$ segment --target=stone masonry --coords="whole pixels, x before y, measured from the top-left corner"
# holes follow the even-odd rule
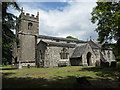
[[[37,67],[46,68],[50,67],[67,66],[71,66],[69,65],[77,66],[81,66],[79,65],[86,66],[100,66],[102,62],[107,62],[112,63],[110,62],[115,60],[114,54],[110,48],[104,49],[103,49],[99,43],[91,40],[87,41],[79,40],[75,39],[71,39],[56,37],[47,36],[38,34],[39,28],[39,13],[37,13],[37,16],[31,15],[28,13],[21,12],[20,17],[19,15],[20,21],[18,27],[17,33],[16,34],[19,40],[19,43],[15,43],[14,45],[13,52],[14,59],[13,57],[13,64],[19,68],[26,67]],[[49,28],[48,29],[49,31]]]

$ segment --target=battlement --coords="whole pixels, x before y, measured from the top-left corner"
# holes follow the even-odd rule
[[[39,13],[38,11],[36,16],[32,14],[21,12],[20,17],[19,15],[20,18],[29,19],[37,20],[38,22],[39,18]]]
[[[19,28],[20,26],[19,31],[27,33],[28,33],[32,34],[29,36],[34,35],[38,34],[39,29],[38,31],[39,27],[39,12],[36,13],[37,15],[32,14],[23,12],[22,10],[21,13],[19,17],[20,21]]]
[[[26,13],[26,16],[34,18],[35,18],[39,17],[32,14]]]

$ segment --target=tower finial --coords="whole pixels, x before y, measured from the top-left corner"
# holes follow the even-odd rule
[[[23,12],[23,6],[21,9],[21,12]]]
[[[39,17],[39,12],[37,12],[37,16]]]
[[[92,37],[90,35],[90,40],[92,40]]]
[[[36,17],[38,21],[39,19],[39,12],[37,12],[37,16]]]

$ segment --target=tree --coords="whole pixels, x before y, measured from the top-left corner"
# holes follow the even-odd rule
[[[66,38],[71,39],[78,39],[76,38],[71,36],[67,36]]]
[[[92,15],[91,22],[93,23],[97,23],[97,27],[95,31],[98,32],[99,38],[98,36],[98,40],[101,42],[99,43],[104,43],[106,42],[111,43],[112,40],[118,41],[117,42],[114,46],[114,50],[115,48],[114,52],[117,58],[118,56],[119,58],[120,50],[120,1],[118,2],[97,2],[97,6],[95,8],[94,7],[92,12],[91,15]]]
[[[12,61],[12,50],[13,42],[16,41],[17,41],[17,39],[11,30],[16,30],[16,27],[18,19],[15,15],[12,14],[7,12],[7,11],[10,6],[14,7],[14,9],[20,11],[20,9],[17,3],[15,2],[2,2],[2,63],[6,65],[7,61],[10,65]]]

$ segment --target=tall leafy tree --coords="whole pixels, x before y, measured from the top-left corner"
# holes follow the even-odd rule
[[[18,18],[13,14],[7,12],[8,8],[11,6],[16,10],[20,11],[20,9],[17,3],[15,2],[2,2],[2,63],[5,64],[8,62],[10,65],[12,61],[12,53],[11,49],[12,51],[13,42],[16,41],[16,37],[15,36],[11,30],[16,30],[16,27]]]
[[[113,39],[117,41],[117,42],[114,47],[115,50],[114,50],[116,57],[119,57],[120,51],[120,1],[118,2],[96,2],[97,6],[95,8],[94,7],[92,12],[91,15],[92,15],[91,22],[93,23],[97,23],[97,27],[95,31],[97,31],[99,36],[98,39],[101,43],[103,43],[108,42],[108,43],[112,41],[110,40],[114,40]]]

